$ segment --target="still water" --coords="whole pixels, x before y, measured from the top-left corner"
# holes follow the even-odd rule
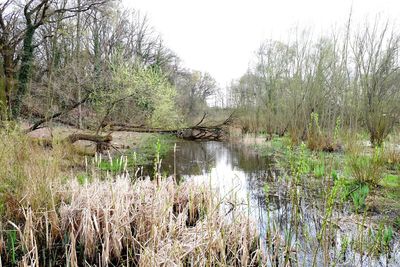
[[[192,180],[198,183],[206,183],[219,192],[221,198],[234,195],[236,202],[247,210],[255,223],[265,244],[268,235],[275,234],[275,239],[279,238],[290,244],[296,252],[297,265],[310,266],[314,259],[317,235],[321,230],[324,206],[324,200],[315,197],[316,191],[321,190],[326,186],[322,181],[310,190],[302,188],[299,204],[299,231],[288,237],[288,232],[292,232],[291,224],[293,220],[292,215],[292,206],[287,184],[283,181],[283,175],[276,166],[273,158],[259,156],[251,146],[236,143],[179,141],[177,145],[176,153],[171,152],[162,160],[162,171],[171,174],[175,172],[178,178],[182,180]],[[339,222],[343,222],[338,228],[332,231],[332,249],[329,255],[322,255],[322,252],[317,252],[317,267],[331,261],[325,257],[341,262],[343,266],[400,266],[399,241],[393,242],[391,253],[375,257],[362,256],[349,246],[344,256],[339,253],[342,247],[344,239],[357,239],[357,225],[352,219],[352,213],[345,209],[333,214],[333,218]],[[266,195],[264,189],[266,185],[273,191]],[[280,266],[283,262],[270,262],[271,265]]]

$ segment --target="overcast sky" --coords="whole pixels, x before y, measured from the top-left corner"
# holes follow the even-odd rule
[[[400,0],[123,0],[124,5],[137,9],[148,16],[150,24],[162,35],[166,45],[172,49],[183,61],[184,66],[189,68],[208,72],[215,77],[221,86],[225,86],[233,79],[240,77],[246,70],[254,52],[263,40],[270,39],[284,40],[288,38],[289,31],[295,27],[313,29],[314,34],[325,32],[329,33],[334,26],[343,26],[346,22],[352,5],[353,8],[353,24],[359,24],[368,17],[373,18],[377,15],[384,18],[388,18],[398,23],[400,18]]]

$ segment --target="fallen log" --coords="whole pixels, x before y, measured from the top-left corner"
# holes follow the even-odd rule
[[[71,134],[64,140],[72,144],[78,141],[90,141],[96,143],[96,152],[102,152],[109,149],[111,145],[112,137],[111,135],[107,135],[103,136],[102,135],[82,134]]]
[[[97,143],[108,143],[112,141],[112,136],[110,135],[104,135],[106,136],[89,134],[77,133],[69,135],[66,139],[65,137],[64,141],[66,141],[72,144],[76,142],[81,140],[84,141],[91,141]]]
[[[108,130],[113,132],[120,131],[128,132],[147,133],[170,134],[175,135],[180,138],[190,140],[202,139],[207,140],[222,140],[226,136],[226,132],[221,129],[205,127],[196,127],[170,130],[154,128],[143,128],[124,126],[109,126]]]
[[[121,126],[123,125],[115,126],[111,126],[109,125],[107,129],[112,132],[119,131],[132,132],[145,133],[149,133],[170,134],[175,135],[179,138],[190,140],[196,140],[200,139],[205,140],[213,140],[220,141],[227,137],[227,133],[223,127],[213,127],[197,126],[179,129],[173,129],[171,130],[155,128],[135,127],[130,127],[129,125]]]
[[[203,127],[191,127],[193,128],[189,128],[177,130],[175,134],[180,138],[190,140],[195,140],[199,139],[206,140],[214,140],[218,141],[223,140],[226,136],[227,134],[225,130],[221,128]]]
[[[78,133],[74,133],[61,140],[61,143],[73,144],[79,141],[90,141],[95,143],[96,145],[96,152],[101,152],[106,150],[110,148],[112,139],[112,135],[102,135],[90,134]],[[53,140],[50,138],[32,138],[33,141],[38,144],[47,147],[53,147]]]
[[[128,125],[122,126],[124,125],[112,126],[108,125],[107,130],[114,132],[122,131],[123,132],[151,133],[166,134],[170,134],[175,135],[180,138],[190,140],[202,139],[207,140],[221,140],[225,138],[227,134],[225,130],[219,127],[214,128],[212,127],[193,127],[178,129],[173,129],[171,130],[155,128],[135,127],[131,127]]]
[[[117,123],[102,125],[102,127],[110,131],[122,131],[144,133],[151,133],[170,134],[175,135],[180,138],[190,140],[196,140],[200,139],[205,140],[211,140],[220,141],[226,138],[227,134],[226,127],[228,125],[232,122],[233,113],[226,119],[222,122],[216,125],[210,126],[204,126],[204,121],[207,115],[205,112],[200,121],[194,126],[185,128],[175,129],[168,130],[170,129],[152,128],[147,128],[143,126],[131,125],[121,123]]]

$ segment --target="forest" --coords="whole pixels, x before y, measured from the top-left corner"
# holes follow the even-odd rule
[[[192,69],[181,61],[178,51],[171,50],[146,15],[138,9],[128,9],[118,0],[1,0],[0,5],[0,266],[377,266],[400,266],[400,32],[398,24],[381,16],[354,24],[351,11],[341,26],[319,35],[308,29],[294,28],[288,40],[268,39],[259,44],[245,72],[223,88],[209,72]]]

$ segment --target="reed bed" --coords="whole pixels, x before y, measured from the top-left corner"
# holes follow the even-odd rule
[[[156,182],[149,179],[138,179],[133,182],[127,173],[114,179],[97,180],[82,185],[75,180],[68,182],[60,191],[61,204],[55,214],[50,212],[43,216],[35,215],[30,208],[24,209],[25,221],[21,226],[8,222],[16,232],[14,248],[3,243],[2,249],[3,263],[18,264],[25,266],[80,266],[85,265],[110,266],[253,266],[261,264],[263,258],[257,230],[243,212],[231,210],[236,215],[227,220],[223,211],[221,199],[207,185],[197,185],[192,182],[185,182],[178,186],[171,177]],[[5,256],[15,254],[14,258]]]
[[[264,200],[254,208],[254,199],[238,194],[237,189],[226,188],[220,191],[209,184],[188,179],[178,184],[174,178],[161,175],[161,160],[157,149],[153,178],[143,176],[141,170],[128,172],[128,156],[114,158],[109,154],[96,156],[92,159],[81,159],[80,165],[70,162],[73,155],[68,148],[56,145],[51,149],[44,148],[16,132],[0,133],[4,147],[0,147],[0,205],[0,266],[349,266],[396,266],[400,263],[399,237],[395,230],[380,219],[378,224],[372,221],[367,194],[363,196],[360,187],[354,187],[342,173],[335,172],[333,158],[312,158],[305,145],[285,151],[283,160],[287,163],[266,185],[262,196]]]

